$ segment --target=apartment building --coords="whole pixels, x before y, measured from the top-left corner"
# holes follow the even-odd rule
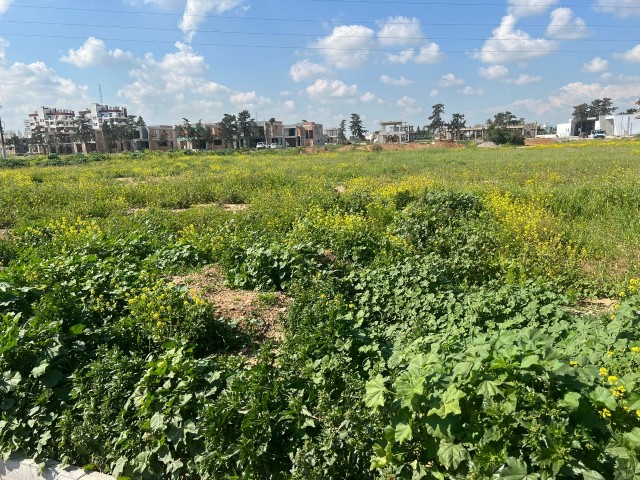
[[[28,138],[37,133],[41,134],[45,141],[41,144],[34,144],[30,145],[30,152],[40,154],[49,153],[53,151],[61,153],[74,153],[74,147],[73,140],[75,112],[72,110],[53,108],[41,106],[35,112],[28,114],[28,118],[25,122],[25,132]]]

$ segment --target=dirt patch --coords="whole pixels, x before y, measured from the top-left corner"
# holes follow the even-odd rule
[[[247,210],[250,206],[251,205],[245,204],[221,204],[222,208],[226,211],[233,212],[233,213]]]
[[[608,298],[601,298],[599,299],[582,299],[577,306],[578,307],[571,311],[576,314],[584,316],[587,315],[595,315],[612,314],[615,310],[615,306],[618,302],[616,300]]]
[[[529,138],[525,139],[525,146],[547,145],[552,144],[558,143],[558,140],[554,138]]]
[[[8,240],[10,239],[12,235],[12,231],[9,229],[0,229],[0,239],[3,240]]]
[[[248,335],[256,342],[268,340],[281,341],[284,335],[281,321],[288,309],[291,302],[291,298],[279,292],[260,292],[244,290],[234,290],[224,286],[224,277],[215,266],[208,266],[201,270],[183,277],[173,277],[172,282],[189,286],[194,295],[214,306],[216,316],[222,317],[235,323],[242,332]]]

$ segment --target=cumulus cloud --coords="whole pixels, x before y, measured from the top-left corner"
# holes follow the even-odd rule
[[[614,58],[630,63],[640,63],[640,43],[631,49],[623,53],[614,53]]]
[[[182,18],[179,23],[179,27],[185,34],[188,41],[192,41],[199,26],[206,19],[206,15],[213,11],[220,14],[233,9],[243,4],[243,0],[187,0]]]
[[[17,62],[7,67],[0,65],[0,103],[3,107],[2,112],[2,119],[6,124],[8,129],[21,129],[28,112],[25,108],[34,110],[41,105],[60,108],[86,108],[93,100],[89,94],[89,90],[87,86],[77,84],[71,80],[60,76],[51,68],[41,61],[28,64]]]
[[[524,60],[548,55],[556,50],[558,44],[553,41],[541,38],[533,38],[527,33],[521,30],[515,28],[516,18],[510,14],[502,18],[501,25],[492,31],[492,37],[486,40],[480,51],[474,52],[473,57],[478,59],[485,63],[498,64]]]
[[[608,84],[573,82],[566,85],[559,89],[557,93],[549,96],[546,100],[524,99],[514,102],[514,105],[526,107],[530,111],[538,116],[553,112],[566,111],[568,117],[574,106],[583,103],[588,102],[595,98],[611,98],[615,104],[621,105],[628,104],[632,104],[637,100],[638,96],[637,92],[640,91],[640,79],[626,83]]]
[[[382,46],[401,45],[406,45],[415,44],[421,42],[423,38],[420,22],[417,18],[410,18],[402,16],[396,16],[388,19],[380,24],[381,27],[378,33],[378,41]]]
[[[400,64],[405,64],[414,59],[415,57],[415,50],[412,48],[401,51],[401,52],[397,53],[393,53],[387,54],[387,60],[389,63]]]
[[[365,92],[364,94],[360,96],[360,101],[364,103],[369,103],[377,100],[379,98],[372,92]]]
[[[453,73],[450,73],[443,75],[440,80],[439,83],[442,87],[448,87],[452,86],[461,85],[465,83],[464,79],[457,78]]]
[[[289,72],[290,77],[296,82],[307,80],[318,77],[325,76],[330,73],[329,69],[319,64],[314,63],[307,59],[305,59],[291,66]]]
[[[7,11],[10,7],[13,1],[14,0],[3,0],[1,4],[0,2],[0,15],[1,15]]]
[[[460,90],[459,89],[458,93],[466,96],[481,96],[485,93],[483,89],[479,88],[473,88],[469,86],[467,86]]]
[[[79,68],[84,68],[101,65],[103,66],[110,65],[132,65],[135,61],[133,54],[117,48],[113,50],[108,50],[104,42],[100,39],[93,37],[89,37],[78,49],[69,49],[66,55],[60,58],[61,61],[72,64]]]
[[[430,97],[433,98],[437,97],[439,93],[439,90],[437,89],[432,89],[429,94]]]
[[[156,60],[150,52],[142,58],[138,67],[129,72],[133,82],[124,86],[118,91],[118,95],[124,99],[145,117],[156,118],[160,116],[168,118],[180,118],[194,111],[198,115],[205,110],[220,107],[222,99],[232,92],[229,88],[208,79],[209,68],[203,56],[196,53],[191,46],[178,42],[175,45],[177,52],[165,54],[161,59]]]
[[[526,74],[521,74],[519,77],[506,79],[503,80],[505,83],[517,85],[519,86],[538,82],[541,80],[541,76],[533,76]]]
[[[402,96],[396,103],[396,106],[406,108],[414,106],[417,102],[418,101],[414,98],[406,96]]]
[[[483,77],[491,80],[495,79],[499,79],[507,77],[509,75],[509,71],[507,67],[501,65],[495,64],[497,65],[491,65],[487,67],[480,67],[478,70],[479,75]]]
[[[251,110],[257,106],[270,104],[272,102],[267,98],[262,96],[258,96],[254,90],[249,92],[236,92],[229,96],[229,102],[237,108],[237,109],[242,110],[247,109]]]
[[[608,67],[608,60],[604,59],[600,57],[595,57],[588,62],[583,64],[582,72],[591,73],[597,73],[605,71]]]
[[[621,18],[628,18],[634,16],[640,16],[640,10],[638,6],[637,0],[596,0],[594,6],[596,10],[606,13],[610,13]]]
[[[508,0],[508,14],[518,18],[537,15],[544,13],[550,7],[559,3],[559,0]]]
[[[380,76],[380,82],[386,85],[391,86],[399,86],[403,87],[409,85],[413,83],[413,81],[406,79],[403,75],[398,78],[394,78],[388,75],[384,74]]]
[[[327,97],[336,98],[342,98],[342,99],[355,97],[358,93],[358,89],[357,85],[346,85],[343,81],[339,80],[317,79],[314,83],[306,88],[306,92],[314,99],[326,99]]]
[[[440,46],[434,43],[430,43],[427,45],[423,45],[417,53],[414,59],[415,63],[420,64],[431,64],[439,62],[443,59],[444,56],[440,50]]]
[[[574,18],[573,11],[569,8],[557,8],[552,11],[550,22],[546,30],[546,36],[557,39],[571,40],[584,38],[588,36],[589,32],[583,19],[579,17]]]
[[[346,25],[335,27],[329,36],[319,39],[312,47],[319,48],[326,61],[335,67],[345,69],[358,67],[366,63],[369,57],[369,51],[374,45],[374,36],[375,32],[370,28],[360,25]]]
[[[9,46],[9,42],[4,39],[5,38],[0,37],[0,65],[4,64],[6,60],[6,50]]]

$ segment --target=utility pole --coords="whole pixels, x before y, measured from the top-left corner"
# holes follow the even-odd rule
[[[4,136],[3,123],[0,117],[0,141],[2,144],[2,153],[3,161],[7,162],[7,157],[5,141]]]

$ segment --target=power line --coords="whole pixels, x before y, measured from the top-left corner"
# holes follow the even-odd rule
[[[311,2],[328,3],[353,3],[376,4],[386,4],[397,5],[401,4],[410,5],[432,5],[455,6],[505,6],[504,2],[500,3],[484,2],[467,2],[435,1],[420,1],[398,0],[307,0]],[[640,9],[640,6],[623,6],[611,4],[609,5],[600,5],[594,6],[597,8],[636,9]],[[541,4],[524,3],[520,4],[509,4],[508,7],[551,7],[548,3]],[[572,8],[590,8],[594,5],[571,5]]]
[[[152,16],[211,18],[243,20],[274,21],[290,22],[325,23],[342,24],[346,23],[375,24],[379,22],[373,21],[317,19],[264,17],[239,16],[212,14],[194,14],[114,9],[101,9],[77,7],[44,6],[40,5],[20,5],[0,2],[0,6],[16,8],[57,10],[68,11],[80,11],[98,13],[136,14]],[[444,2],[440,1],[428,2],[417,2],[382,0],[378,1],[368,0],[307,0],[313,2],[345,2],[379,4],[402,4],[425,5],[464,6],[504,6],[504,3],[470,2]],[[598,5],[597,8],[635,9],[640,9],[640,6],[619,6],[613,5]],[[548,6],[548,4],[511,4],[510,7]],[[410,24],[414,22],[384,22],[388,25],[402,25]],[[591,5],[572,5],[571,8],[591,8]],[[449,24],[453,25],[495,25],[493,24]],[[604,26],[612,26],[619,27],[619,25],[600,25]],[[431,25],[438,25],[441,23],[434,23]]]
[[[53,26],[51,25],[95,28],[109,28],[131,30],[181,32],[179,28],[132,26],[77,23],[55,22],[27,21],[8,20],[2,22],[4,23]],[[328,35],[324,32],[315,34],[272,32],[260,32],[240,30],[236,31],[209,29],[198,29],[198,34],[208,33],[227,34],[250,35],[276,36],[285,37],[322,37]],[[433,40],[508,40],[511,38],[498,38],[450,37],[438,37],[434,36],[426,37],[422,36],[418,37],[398,36],[375,36],[376,39],[384,40],[389,39],[420,40],[424,41]],[[635,39],[605,39],[600,38],[596,39],[572,39],[572,41],[611,42],[631,42],[640,41]],[[332,38],[372,38],[372,37],[364,35],[332,35]],[[576,25],[572,26],[579,28],[584,28],[584,26]],[[554,24],[547,25],[537,25],[540,26],[554,26]],[[469,25],[467,24],[449,24],[452,25]],[[567,27],[568,26],[558,24],[557,26]]]
[[[397,53],[406,51],[408,48],[398,49],[389,49],[365,47],[351,48],[324,47],[318,46],[305,46],[265,45],[230,43],[191,42],[189,45],[222,47],[245,48],[282,49],[294,49],[328,51],[365,51],[389,53]],[[78,36],[10,33],[0,32],[0,35],[9,36],[44,38],[80,39],[82,40],[87,37]],[[109,38],[102,38],[102,40],[110,41],[140,43],[149,44],[169,44],[174,45],[174,41],[151,40],[137,39]],[[482,53],[553,53],[558,52],[555,50],[537,50],[533,49],[519,50],[491,50],[483,49]],[[610,50],[562,50],[563,53],[610,53]],[[441,53],[468,53],[472,50],[466,49],[464,50],[437,50]]]

